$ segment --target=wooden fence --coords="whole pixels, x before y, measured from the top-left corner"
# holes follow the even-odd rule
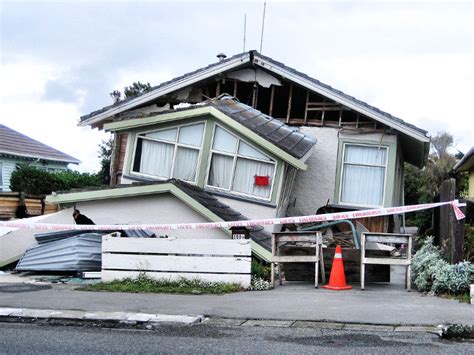
[[[16,217],[16,212],[19,205],[24,204],[26,207],[28,214],[32,216],[38,216],[38,215],[54,213],[58,211],[58,205],[56,204],[45,203],[44,199],[36,196],[22,195],[17,192],[2,192],[0,195],[0,220],[7,220]]]
[[[110,281],[116,279],[123,279],[128,277],[135,278],[141,273],[156,279],[165,279],[178,280],[182,278],[216,282],[237,283],[247,289],[250,285],[251,257],[251,240],[204,239],[154,238],[121,238],[112,234],[104,237],[102,245],[102,281]]]

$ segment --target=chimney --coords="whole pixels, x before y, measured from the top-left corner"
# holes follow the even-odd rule
[[[223,53],[219,53],[215,56],[220,60],[218,61],[223,61],[227,56]]]

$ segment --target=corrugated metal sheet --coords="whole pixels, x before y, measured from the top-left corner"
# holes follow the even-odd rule
[[[152,238],[156,237],[155,233],[151,231],[147,230],[122,230],[121,233],[123,237],[136,238]]]
[[[37,240],[38,244],[43,244],[53,242],[80,235],[86,233],[82,230],[66,230],[62,231],[59,231],[43,233],[35,234],[35,239]],[[114,232],[116,231],[102,231],[98,232],[93,232],[95,233],[103,235],[104,234],[109,234]]]
[[[61,240],[38,245],[27,250],[17,265],[16,270],[23,271],[88,271],[101,270],[101,251],[102,235],[97,233],[86,233]]]

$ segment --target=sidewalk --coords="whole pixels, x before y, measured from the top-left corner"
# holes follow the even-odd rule
[[[369,284],[363,292],[358,285],[353,285],[354,289],[347,291],[333,291],[313,288],[309,283],[287,283],[269,291],[244,292],[222,295],[190,295],[110,293],[75,291],[77,285],[65,284],[51,284],[40,290],[16,292],[0,290],[0,308],[22,308],[40,310],[77,310],[89,312],[121,312],[170,315],[200,315],[217,318],[275,320],[302,321],[323,321],[327,322],[390,325],[436,326],[442,324],[455,324],[474,325],[474,306],[456,301],[423,295],[416,291],[408,292],[399,284],[381,285]],[[0,289],[7,284],[8,277],[0,275]],[[10,277],[10,281],[17,282],[22,279]]]

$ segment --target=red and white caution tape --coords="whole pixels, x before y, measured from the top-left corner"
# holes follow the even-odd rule
[[[399,214],[433,208],[446,205],[451,205],[458,220],[466,218],[459,208],[467,204],[460,204],[457,199],[453,201],[414,205],[344,212],[315,215],[265,219],[236,221],[201,223],[160,224],[119,225],[87,225],[37,223],[34,221],[23,220],[0,222],[0,227],[4,227],[22,229],[30,229],[56,231],[63,230],[87,230],[91,231],[106,230],[177,230],[196,229],[227,228],[240,226],[249,227],[263,225],[286,224],[294,224],[316,222],[326,222],[347,219],[351,219]]]

